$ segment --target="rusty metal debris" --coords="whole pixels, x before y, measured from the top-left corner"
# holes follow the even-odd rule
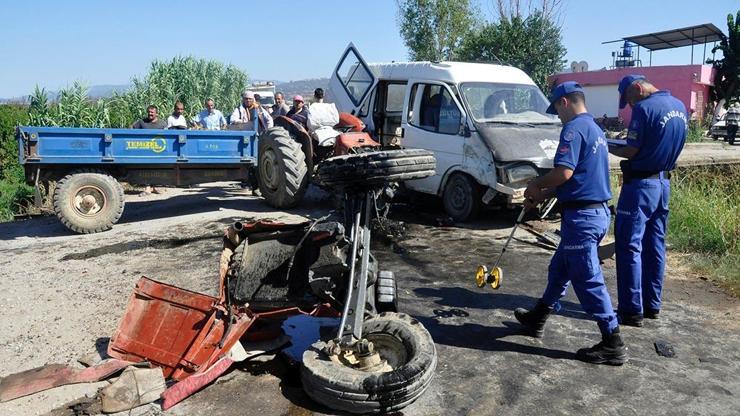
[[[61,364],[52,364],[10,375],[0,379],[0,403],[53,388],[71,384],[95,382],[105,379],[134,364],[129,361],[110,359],[96,366],[80,369]]]

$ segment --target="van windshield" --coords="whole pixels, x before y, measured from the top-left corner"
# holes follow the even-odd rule
[[[536,85],[492,83],[473,83],[461,83],[461,90],[472,117],[476,122],[524,123],[528,124],[539,123],[559,123],[558,117],[545,113],[549,103]]]

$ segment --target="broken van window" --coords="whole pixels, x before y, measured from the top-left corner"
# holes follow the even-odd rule
[[[534,85],[493,83],[463,83],[460,87],[471,116],[477,122],[535,123],[552,123],[558,121],[557,117],[545,113],[549,103],[540,90]]]

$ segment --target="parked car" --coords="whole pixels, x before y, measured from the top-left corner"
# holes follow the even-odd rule
[[[712,137],[715,140],[722,139],[723,141],[727,134],[727,129],[725,117],[726,117],[726,112],[719,117],[717,122],[712,125],[709,130],[708,136]]]
[[[528,181],[551,170],[558,142],[561,124],[557,117],[547,114],[548,100],[528,75],[515,67],[487,64],[452,62],[411,62],[368,65],[351,43],[341,57],[331,77],[328,94],[330,102],[334,102],[340,111],[350,113],[362,119],[373,138],[384,146],[397,146],[430,150],[434,152],[437,164],[436,175],[422,179],[405,182],[404,186],[412,190],[441,197],[446,211],[454,220],[463,221],[473,218],[484,204],[512,205],[523,203],[523,192]]]

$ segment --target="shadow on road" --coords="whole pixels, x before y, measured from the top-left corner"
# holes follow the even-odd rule
[[[165,199],[152,199],[148,197],[143,197],[139,200],[130,200],[126,202],[123,214],[117,224],[124,224],[182,216],[222,210],[230,210],[245,211],[245,216],[258,213],[260,217],[267,217],[270,212],[281,213],[281,211],[269,206],[262,198],[258,197],[245,195],[243,189],[230,187],[202,187],[182,190],[177,194]],[[74,232],[67,230],[55,216],[48,216],[26,220],[4,223],[0,223],[0,240],[11,240],[21,237],[50,237],[75,236]],[[330,208],[330,204],[320,191],[308,195],[307,201],[302,206],[289,212],[298,215],[309,215],[317,210],[325,211]]]
[[[474,291],[461,287],[442,287],[436,288],[420,287],[413,289],[415,295],[426,298],[438,298],[432,302],[438,305],[454,308],[493,310],[505,310],[512,311],[518,307],[531,308],[536,304],[537,298],[525,295],[490,291],[484,292]],[[561,308],[556,314],[576,319],[590,320],[589,316],[576,303],[560,300]]]
[[[437,344],[484,351],[513,352],[532,355],[538,355],[555,359],[575,359],[575,354],[571,352],[531,345],[525,345],[503,340],[506,336],[523,335],[523,328],[516,322],[504,322],[504,327],[492,327],[478,324],[468,323],[461,325],[450,325],[442,323],[435,317],[417,317],[416,317],[430,333]]]

